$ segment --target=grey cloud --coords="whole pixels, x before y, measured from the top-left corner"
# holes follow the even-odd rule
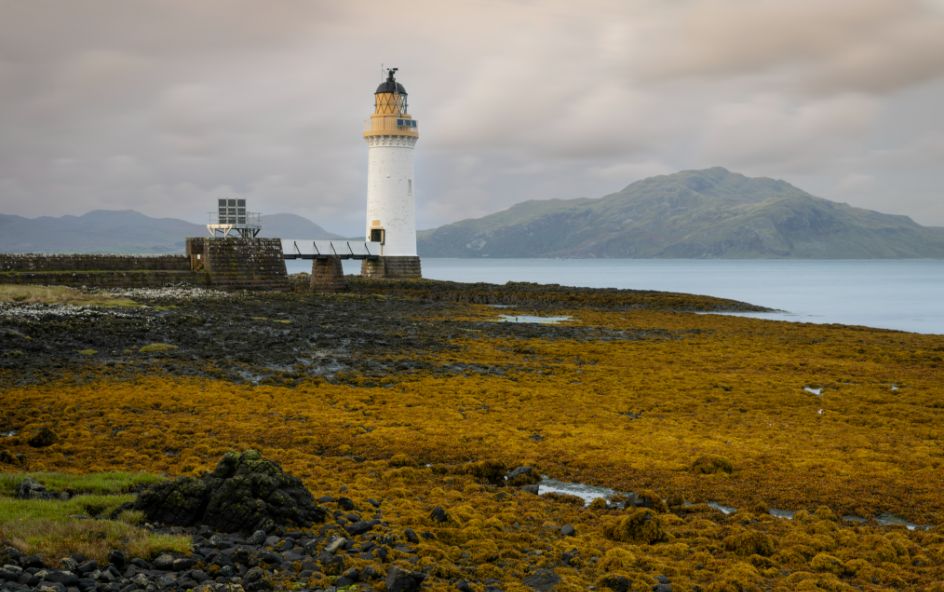
[[[29,215],[79,213],[98,207],[125,207],[200,220],[217,195],[239,192],[264,211],[295,211],[339,232],[359,232],[364,202],[366,151],[360,132],[369,112],[381,62],[399,66],[422,134],[417,153],[418,220],[423,227],[490,212],[523,199],[603,195],[645,175],[714,165],[801,182],[822,193],[944,224],[944,208],[926,197],[944,175],[937,160],[919,157],[944,131],[936,114],[941,97],[944,10],[933,0],[852,0],[775,2],[771,0],[592,0],[587,2],[486,0],[404,2],[394,16],[366,0],[257,2],[253,0],[156,1],[90,0],[81,3],[0,0],[0,212]],[[906,170],[915,201],[882,195]]]

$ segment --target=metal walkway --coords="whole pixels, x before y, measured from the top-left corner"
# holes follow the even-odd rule
[[[381,251],[381,243],[377,242],[316,240],[296,240],[282,239],[283,259],[300,259],[307,260],[332,258],[362,260],[379,259]]]

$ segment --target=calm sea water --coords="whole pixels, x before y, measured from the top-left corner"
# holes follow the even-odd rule
[[[944,334],[944,260],[652,260],[598,259],[586,260],[564,259],[439,259],[423,258],[423,277],[464,282],[504,283],[510,281],[524,281],[575,286],[639,289],[695,293],[736,299],[784,311],[749,316],[803,322],[852,324],[925,333]],[[310,271],[310,263],[289,261],[289,272]],[[345,262],[345,273],[359,273],[359,262]]]

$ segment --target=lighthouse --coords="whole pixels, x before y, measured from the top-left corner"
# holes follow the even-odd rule
[[[367,203],[366,214],[366,241],[380,244],[380,259],[363,261],[362,274],[371,277],[421,278],[421,268],[416,249],[414,162],[414,148],[418,138],[417,122],[408,112],[407,90],[396,79],[397,68],[388,68],[386,79],[377,88],[374,94],[374,110],[363,135],[368,145]]]

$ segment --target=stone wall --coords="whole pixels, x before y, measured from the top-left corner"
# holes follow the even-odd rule
[[[381,279],[386,278],[409,279],[417,279],[422,277],[420,258],[411,256],[383,256],[376,259],[363,260],[361,271],[361,275],[368,278]]]
[[[49,272],[74,271],[191,271],[191,266],[187,257],[182,255],[167,255],[145,256],[102,254],[0,254],[0,272]]]
[[[288,289],[289,283],[280,240],[276,238],[212,238],[198,237],[187,239],[187,260],[195,272],[205,272],[210,286],[226,289]]]
[[[80,286],[93,287],[160,287],[178,285],[206,286],[227,289],[288,289],[288,282],[280,239],[204,238],[187,238],[187,255],[136,256],[126,255],[60,254],[47,255],[31,254],[0,254],[0,283]]]

